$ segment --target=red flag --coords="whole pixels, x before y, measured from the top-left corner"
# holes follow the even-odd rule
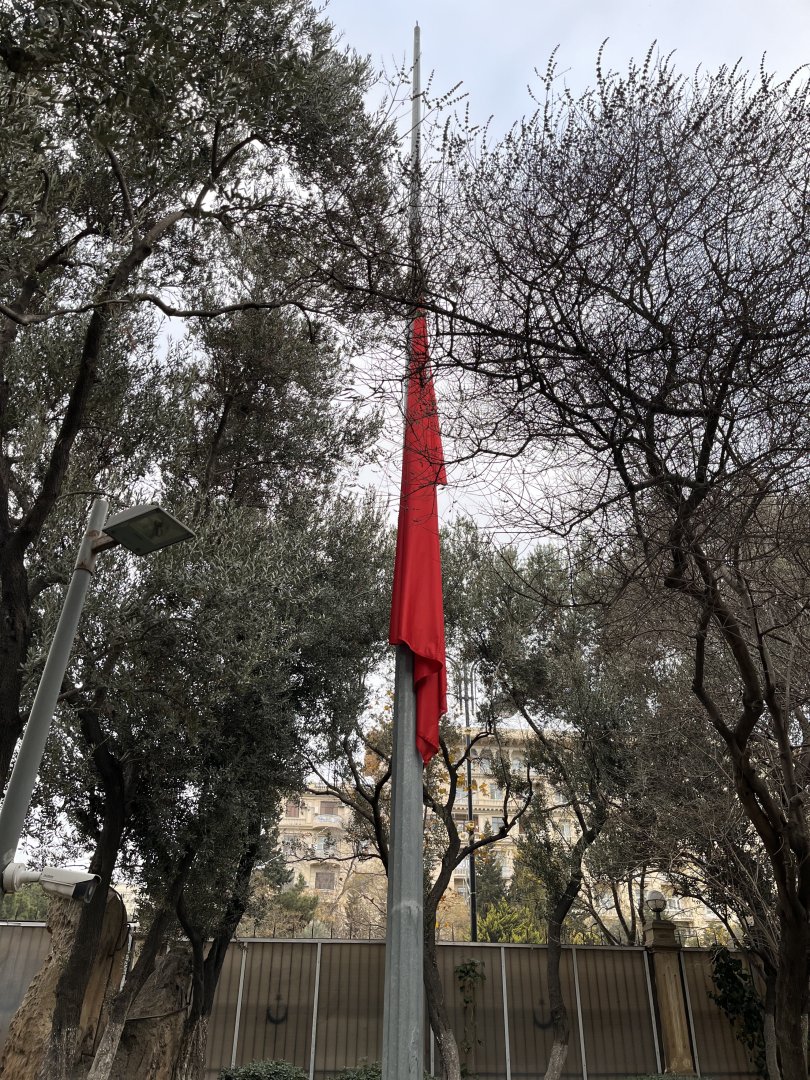
[[[428,361],[426,319],[420,311],[413,322],[405,424],[405,438],[389,641],[392,645],[406,644],[414,655],[414,684],[416,696],[416,737],[417,747],[426,765],[439,748],[439,717],[447,711],[444,625],[437,503],[437,485],[446,481],[435,394]]]

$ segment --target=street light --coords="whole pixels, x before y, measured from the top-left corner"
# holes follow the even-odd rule
[[[656,890],[651,890],[647,895],[647,905],[653,913],[655,918],[661,918],[663,912],[666,906],[666,899],[660,891]]]
[[[3,892],[14,891],[23,877],[13,869],[15,855],[30,802],[90,581],[94,573],[97,554],[118,544],[137,554],[147,554],[180,541],[193,538],[194,533],[154,503],[134,507],[107,519],[108,500],[96,499],[92,506],[86,531],[80,546],[74,570],[6,792],[0,811],[0,888]]]
[[[153,503],[136,506],[121,512],[108,519],[104,526],[104,535],[136,554],[141,555],[149,554],[160,549],[194,537],[193,532],[157,504]],[[104,547],[113,545],[103,544]]]
[[[464,711],[465,725],[464,730],[465,740],[468,820],[466,826],[470,843],[474,842],[475,825],[473,811],[472,767],[470,750],[471,746],[471,723],[475,716],[475,677],[478,661],[474,660],[470,664],[465,661],[457,663],[451,662],[456,671],[460,686],[460,693]],[[470,918],[470,935],[472,943],[478,941],[477,924],[477,903],[475,851],[471,850],[468,858],[470,891],[469,896]]]

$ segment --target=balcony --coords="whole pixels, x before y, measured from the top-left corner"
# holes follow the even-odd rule
[[[317,826],[332,828],[343,828],[343,820],[338,814],[317,814],[314,818],[314,825]]]

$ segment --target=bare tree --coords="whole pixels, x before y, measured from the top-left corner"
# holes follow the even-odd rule
[[[806,364],[810,324],[810,268],[805,245],[810,183],[810,119],[807,83],[727,70],[686,80],[650,55],[621,78],[598,69],[596,87],[578,99],[557,91],[551,63],[538,112],[491,148],[458,140],[436,201],[428,279],[435,284],[434,307],[443,320],[444,366],[456,372],[466,397],[456,420],[471,453],[512,459],[517,480],[507,491],[523,527],[586,532],[595,539],[593,557],[613,565],[622,581],[642,580],[651,598],[666,589],[670,617],[692,627],[692,691],[725,750],[735,794],[772,869],[778,930],[775,1019],[783,1080],[805,1080],[810,934],[810,827],[807,816],[809,724],[807,486],[810,468],[810,380]]]
[[[471,854],[506,837],[529,809],[533,793],[527,769],[523,774],[513,771],[507,758],[497,754],[494,768],[503,791],[500,828],[475,834],[459,827],[454,815],[460,788],[464,784],[468,754],[489,738],[497,743],[497,731],[483,729],[474,734],[466,748],[458,730],[446,724],[440,736],[440,751],[425,770],[423,785],[425,823],[424,980],[430,1021],[448,1080],[461,1080],[461,1066],[457,1041],[450,1025],[436,951],[438,905],[450,886],[454,872]],[[337,774],[328,773],[314,761],[311,766],[329,792],[353,810],[361,858],[379,859],[388,872],[391,753],[390,726],[367,732],[360,727],[343,737],[338,748],[340,759]]]

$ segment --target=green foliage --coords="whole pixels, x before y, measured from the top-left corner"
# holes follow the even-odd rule
[[[219,1075],[219,1080],[307,1080],[308,1076],[307,1071],[285,1061],[259,1060],[237,1067],[224,1068]]]
[[[708,995],[723,1011],[733,1026],[737,1039],[745,1047],[752,1065],[763,1080],[768,1079],[764,1030],[764,1005],[741,958],[736,957],[723,945],[712,950],[712,978],[716,991]]]
[[[255,872],[247,909],[241,925],[243,935],[293,937],[300,935],[314,917],[319,903],[317,896],[308,891],[303,875],[299,874],[297,881],[288,888],[278,890],[277,883],[262,869]]]
[[[524,904],[517,904],[511,900],[505,898],[492,904],[478,922],[479,940],[488,942],[531,944],[546,943],[546,931],[543,922],[538,919],[532,906]]]
[[[25,884],[14,894],[4,894],[0,900],[0,921],[45,921],[48,909],[48,897],[38,884]]]
[[[381,1065],[378,1061],[373,1063],[361,1064],[354,1068],[346,1069],[335,1075],[334,1080],[381,1080],[382,1072]]]
[[[354,1068],[343,1070],[330,1079],[332,1080],[381,1080],[381,1065],[378,1061],[371,1063],[361,1064]],[[424,1080],[434,1080],[431,1075],[426,1072],[424,1074]]]
[[[477,1033],[477,991],[486,979],[484,961],[477,961],[470,958],[458,964],[454,970],[462,1000],[464,1020],[464,1035],[458,1047],[464,1058],[462,1066],[462,1076],[469,1076],[469,1058],[476,1045],[480,1043]]]

